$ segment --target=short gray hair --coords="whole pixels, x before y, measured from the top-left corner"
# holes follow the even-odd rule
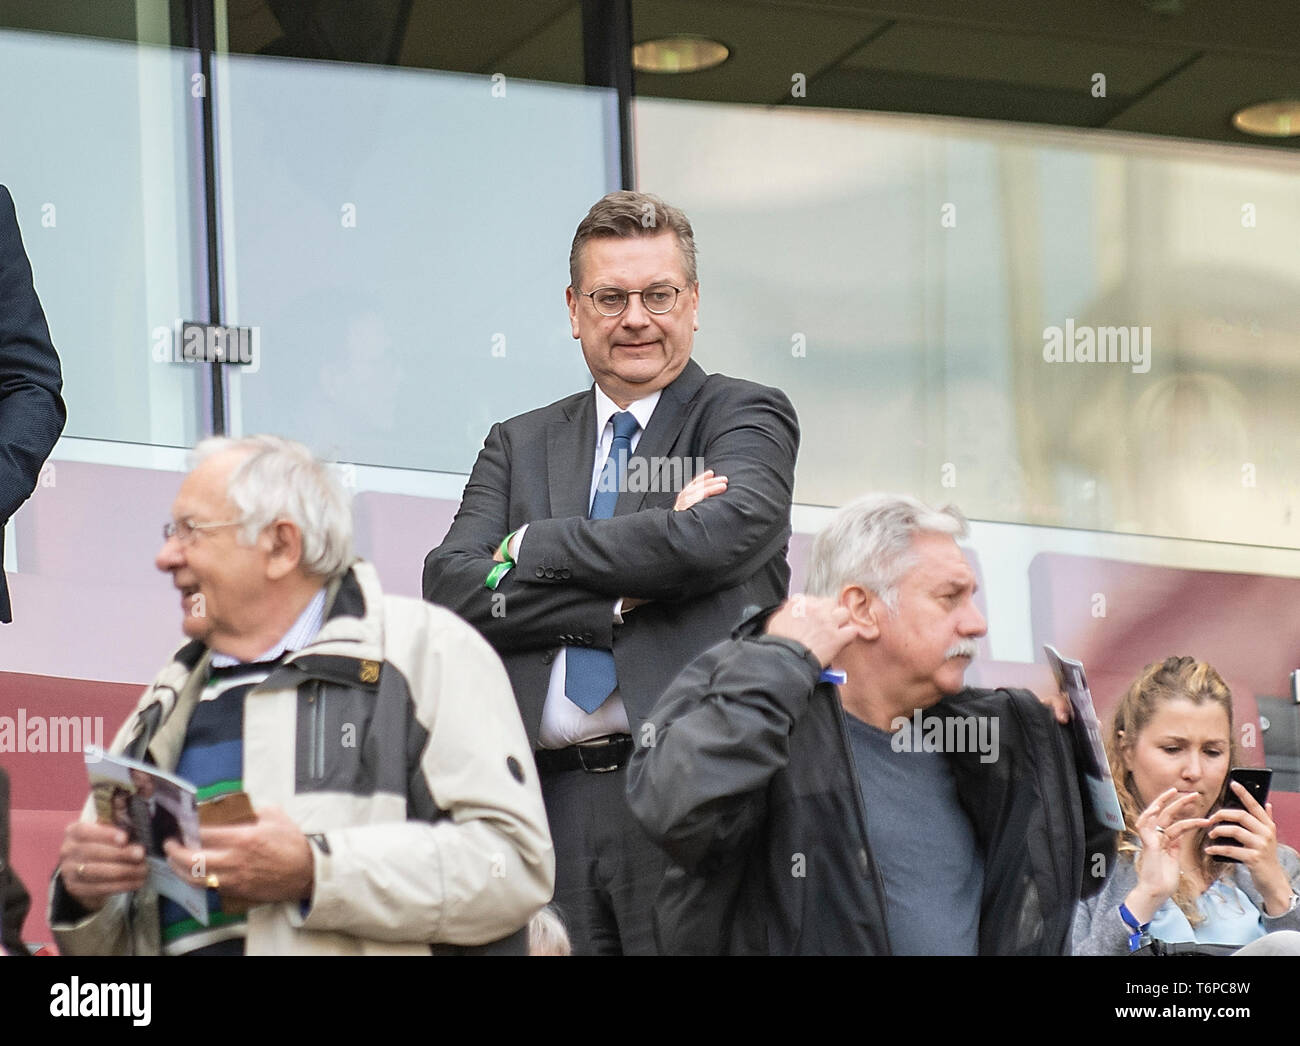
[[[811,595],[836,597],[846,585],[860,585],[876,594],[892,612],[897,610],[898,585],[916,561],[911,544],[918,533],[937,533],[965,539],[969,532],[967,520],[955,506],[948,505],[936,510],[910,495],[874,493],[859,497],[841,508],[829,524],[816,535],[812,548],[806,590]]]
[[[302,570],[311,575],[331,579],[343,575],[353,561],[351,508],[349,498],[333,466],[317,458],[303,444],[272,435],[254,435],[240,438],[213,437],[200,442],[190,455],[192,468],[217,455],[229,452],[245,453],[245,458],[232,470],[227,483],[227,497],[238,510],[245,523],[239,529],[241,543],[252,545],[262,530],[277,519],[288,519],[298,526],[302,536]]]
[[[580,266],[585,246],[590,240],[598,238],[627,238],[659,235],[665,231],[674,232],[683,264],[683,273],[688,289],[697,283],[696,249],[691,224],[685,213],[653,194],[621,190],[608,194],[594,204],[578,226],[572,243],[569,262],[571,285],[576,292],[579,288]]]

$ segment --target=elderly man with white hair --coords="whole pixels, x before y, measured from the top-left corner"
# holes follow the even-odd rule
[[[906,495],[868,495],[844,507],[814,541],[808,593],[760,615],[687,667],[657,703],[631,764],[629,799],[634,815],[673,861],[656,903],[656,931],[664,952],[752,954],[1059,954],[1068,952],[1073,911],[1081,891],[1099,888],[1113,855],[1113,836],[1094,817],[1082,792],[1070,734],[1047,706],[1027,691],[966,689],[963,677],[987,624],[974,602],[976,577],[954,538],[967,536],[966,520],[953,507],[935,510]]]
[[[206,927],[148,886],[144,853],[118,826],[96,823],[93,802],[66,832],[51,893],[50,923],[64,954],[423,954],[472,948],[526,954],[526,924],[552,895],[555,861],[531,754],[503,665],[485,641],[456,615],[417,600],[383,595],[374,568],[353,558],[350,507],[333,469],[292,441],[268,436],[203,441],[175,500],[156,562],[178,589],[185,643],[146,691],[111,747],[189,780],[202,800],[244,791],[254,811],[253,821],[202,830],[198,851],[173,838],[164,843],[173,870],[207,886],[209,917]]]

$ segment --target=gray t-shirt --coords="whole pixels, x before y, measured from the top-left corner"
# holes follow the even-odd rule
[[[896,751],[891,743],[895,735],[865,723],[846,713],[848,732],[866,812],[870,848],[884,881],[890,939],[895,955],[977,955],[983,873],[983,855],[971,823],[959,802],[955,779],[946,756],[938,752]]]

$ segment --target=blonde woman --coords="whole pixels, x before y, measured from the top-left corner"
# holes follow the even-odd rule
[[[1073,931],[1075,954],[1126,954],[1147,942],[1217,944],[1259,951],[1288,951],[1300,943],[1300,935],[1278,931],[1300,931],[1300,856],[1277,840],[1270,804],[1260,805],[1242,786],[1232,785],[1243,809],[1223,807],[1228,769],[1237,763],[1230,690],[1212,666],[1189,657],[1172,657],[1146,668],[1122,699],[1105,742],[1126,823],[1120,837],[1116,866],[1101,893],[1079,904]],[[1236,857],[1240,864],[1214,861],[1215,855]]]

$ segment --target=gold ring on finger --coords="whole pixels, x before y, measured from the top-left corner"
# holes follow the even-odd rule
[[[86,867],[85,863],[80,863],[77,867],[76,871],[76,875],[78,879],[84,879],[85,871]]]
[[[209,873],[206,878],[206,887],[213,889],[220,889],[220,881],[216,873]]]

